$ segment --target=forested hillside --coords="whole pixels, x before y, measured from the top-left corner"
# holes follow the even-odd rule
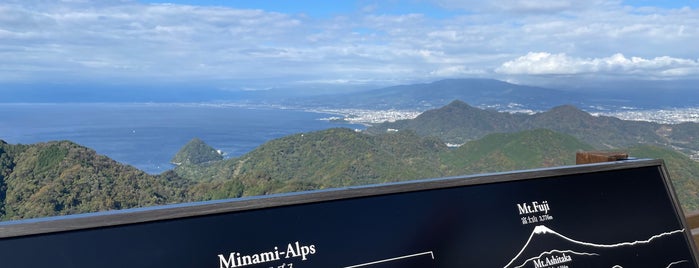
[[[196,164],[190,163],[178,166],[174,171],[152,176],[97,154],[92,150],[67,141],[25,145],[2,144],[2,180],[5,193],[2,220],[89,212],[183,202],[226,198],[379,183],[545,166],[572,164],[575,151],[592,148],[568,136],[545,130],[538,130],[504,136],[495,135],[484,138],[482,142],[475,141],[457,150],[447,148],[441,141],[434,138],[422,138],[409,131],[376,135],[369,135],[342,128],[293,135],[270,141],[242,157]],[[539,149],[528,145],[548,143]],[[546,156],[532,158],[532,153]]]
[[[255,195],[280,192],[315,189],[385,182],[441,176],[445,173],[440,164],[440,154],[449,150],[441,141],[431,138],[421,138],[411,132],[391,133],[380,135],[367,135],[343,128],[339,128],[316,132],[296,134],[268,142],[249,153],[238,158],[229,159],[214,164],[201,166],[183,165],[174,170],[181,176],[195,180],[220,181],[235,181],[241,187],[243,195]]]
[[[223,156],[215,149],[207,144],[199,138],[194,138],[178,151],[170,162],[176,165],[189,164],[201,164],[214,161],[222,160]]]
[[[574,164],[576,151],[613,147],[639,158],[661,158],[665,160],[682,205],[687,210],[699,209],[699,164],[683,154],[664,147],[678,140],[688,140],[692,143],[694,123],[681,126],[628,122],[612,118],[595,117],[571,107],[563,106],[538,115],[515,115],[477,109],[458,102],[437,110],[428,112],[414,120],[381,125],[380,127],[398,127],[398,131],[378,131],[379,127],[368,133],[341,128],[292,135],[273,140],[240,157],[224,159],[202,140],[193,139],[172,159],[180,164],[173,170],[159,175],[151,175],[98,154],[93,150],[68,141],[61,141],[24,145],[13,145],[0,141],[0,219],[7,220],[90,212],[186,202],[318,189],[490,172],[497,172]],[[461,132],[464,144],[457,148],[448,148],[440,137],[457,137]],[[584,142],[577,138],[581,133],[595,136],[595,143]],[[544,123],[549,124],[550,128],[533,128]],[[519,130],[519,125],[527,125],[529,129]]]
[[[461,144],[471,140],[478,139],[490,133],[505,133],[544,128],[559,132],[568,134],[599,149],[609,149],[622,148],[644,144],[653,144],[678,150],[687,153],[693,150],[699,150],[699,140],[696,136],[699,130],[699,123],[686,123],[673,125],[639,121],[622,120],[614,117],[602,116],[594,116],[575,107],[567,105],[556,107],[548,111],[534,114],[515,114],[477,108],[457,100],[441,108],[424,112],[414,119],[383,123],[369,128],[366,132],[373,133],[382,133],[390,129],[407,130],[414,131],[421,136],[435,136],[448,143]]]
[[[0,218],[5,220],[100,211],[145,206],[186,201],[185,190],[192,184],[169,172],[156,176],[152,176],[130,166],[120,164],[87,148],[68,141],[60,141],[28,145],[10,145],[4,142],[0,142],[0,161],[2,173],[0,179],[3,191],[0,196],[2,205]]]

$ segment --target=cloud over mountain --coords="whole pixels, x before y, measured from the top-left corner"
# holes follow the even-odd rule
[[[311,12],[315,7],[299,2],[294,10],[241,7],[232,2],[225,6],[218,5],[146,3],[137,1],[12,1],[0,2],[0,54],[4,60],[0,68],[0,83],[76,83],[85,81],[147,83],[181,81],[205,81],[223,88],[250,87],[269,87],[314,81],[353,81],[357,83],[389,84],[419,82],[456,77],[481,77],[506,79],[510,76],[562,74],[569,75],[587,74],[644,76],[680,79],[696,77],[698,65],[696,45],[699,41],[699,11],[696,7],[634,6],[618,1],[545,1],[513,0],[487,1],[450,1],[383,3],[366,6],[359,5],[322,15]]]
[[[554,75],[592,74],[609,75],[625,75],[643,77],[673,77],[693,75],[699,74],[699,60],[675,58],[666,56],[649,59],[640,57],[632,57],[628,58],[622,54],[618,53],[608,57],[598,58],[582,58],[570,57],[564,53],[554,54],[543,52],[530,52],[526,55],[501,64],[503,65],[495,70],[500,73],[511,74]]]

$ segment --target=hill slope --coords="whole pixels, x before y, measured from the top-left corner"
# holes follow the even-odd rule
[[[678,152],[660,147],[649,145],[641,145],[628,148],[629,155],[640,158],[646,158],[663,159],[676,192],[682,206],[686,211],[694,211],[699,209],[699,163]]]
[[[189,183],[168,172],[158,176],[152,176],[130,166],[120,164],[104,156],[98,155],[92,150],[67,141],[60,141],[27,145],[10,145],[0,141],[0,181],[3,192],[0,196],[2,207],[0,218],[4,220],[81,213],[182,202],[187,201],[184,194]]]
[[[573,106],[567,105],[556,107],[548,111],[531,115],[525,114],[514,114],[476,108],[457,100],[441,108],[424,112],[414,119],[404,120],[379,124],[369,128],[366,132],[376,134],[385,132],[389,129],[408,130],[413,131],[422,136],[433,136],[441,139],[448,143],[461,144],[471,140],[478,139],[489,133],[512,132],[544,128],[571,135],[599,149],[608,149],[628,147],[640,144],[654,144],[684,151],[699,150],[699,138],[694,130],[699,129],[699,124],[691,123],[672,125],[636,121],[622,120],[617,118],[604,116],[593,116]]]
[[[206,183],[198,185],[202,190],[211,188],[203,185],[216,185],[228,189],[229,197],[346,186],[458,175],[566,165],[574,164],[576,151],[593,149],[590,145],[581,142],[571,136],[543,129],[504,134],[491,134],[480,140],[472,141],[457,149],[449,149],[435,138],[422,138],[409,131],[369,135],[346,129],[332,129],[321,131],[292,135],[268,142],[255,150],[239,158],[225,160],[209,165],[176,167],[175,172],[193,181],[205,178]],[[216,195],[226,195],[223,191]]]
[[[545,129],[537,129],[518,132],[489,134],[478,140],[473,140],[456,149],[448,149],[439,139],[420,137],[416,132],[406,131],[370,135],[347,129],[330,129],[293,135],[270,141],[242,157],[197,164],[180,165],[174,171],[157,176],[152,176],[97,154],[92,150],[67,141],[22,145],[10,145],[0,141],[0,201],[3,220],[79,213],[162,204],[347,186],[415,179],[566,165],[574,163],[574,152],[594,148],[572,136]],[[665,158],[674,185],[684,208],[690,210],[699,208],[699,165],[685,156],[667,149],[646,146],[630,149],[632,157]]]
[[[392,133],[374,136],[366,135],[349,129],[340,128],[292,135],[268,142],[240,158],[229,159],[210,165],[198,167],[194,172],[192,167],[179,167],[174,170],[182,176],[194,179],[204,177],[213,183],[217,181],[239,181],[244,188],[243,195],[255,195],[279,192],[347,186],[441,176],[439,154],[449,150],[441,141],[430,138],[422,138],[410,132]]]
[[[357,185],[426,178],[549,167],[575,164],[575,152],[595,149],[590,145],[580,141],[573,136],[546,129],[537,129],[518,132],[489,134],[480,139],[471,141],[456,149],[447,149],[440,141],[433,138],[421,138],[415,133],[408,131],[370,135],[347,129],[332,129],[321,131],[292,135],[268,142],[255,150],[239,158],[223,160],[209,165],[190,167],[180,166],[174,171],[191,180],[205,180],[191,188],[190,195],[206,199],[233,197]],[[625,150],[635,157],[656,158],[665,159],[683,207],[688,210],[699,209],[699,164],[684,155],[669,149],[644,145]]]
[[[545,129],[532,130],[513,133],[501,133],[489,134],[481,139],[469,142],[452,151],[443,161],[451,167],[462,167],[453,171],[453,175],[517,170],[524,169],[570,165],[575,164],[575,153],[582,150],[591,150],[592,146],[581,142],[572,136]]]

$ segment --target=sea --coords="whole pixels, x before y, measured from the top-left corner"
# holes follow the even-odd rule
[[[0,139],[11,144],[30,144],[49,141],[68,140],[90,148],[119,162],[130,165],[151,174],[159,174],[175,167],[169,161],[191,139],[198,138],[223,153],[226,158],[239,157],[268,141],[288,135],[339,127],[363,129],[364,125],[346,123],[322,119],[332,117],[336,115],[321,112],[280,107],[238,104],[202,103],[59,103],[46,104],[25,103],[0,103]]]
[[[52,141],[68,140],[90,148],[119,162],[130,165],[151,174],[159,174],[175,167],[169,162],[179,150],[193,138],[198,138],[223,153],[225,158],[240,157],[268,141],[288,135],[339,127],[362,130],[367,127],[363,124],[414,118],[419,111],[337,110],[316,110],[268,105],[235,103],[0,103],[0,139],[11,144],[29,144]],[[699,122],[699,107],[663,109],[607,108],[596,107],[590,111],[593,115],[615,116],[622,119],[672,124],[684,122]],[[526,110],[506,110],[502,111],[534,113],[538,111]],[[334,118],[344,118],[347,120],[328,120]]]

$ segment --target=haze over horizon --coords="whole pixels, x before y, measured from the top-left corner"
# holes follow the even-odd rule
[[[296,88],[324,86],[332,87],[377,86],[428,82],[448,78],[487,78],[522,84],[561,86],[567,83],[589,84],[631,81],[678,82],[699,81],[699,0],[669,1],[634,0],[553,1],[501,0],[484,2],[468,0],[321,1],[315,0],[284,2],[263,1],[183,0],[64,0],[60,1],[11,0],[0,3],[0,93],[25,88],[47,90],[84,87],[113,91],[126,87],[160,88],[166,90],[170,86],[201,88],[228,90],[256,90],[285,87]]]

